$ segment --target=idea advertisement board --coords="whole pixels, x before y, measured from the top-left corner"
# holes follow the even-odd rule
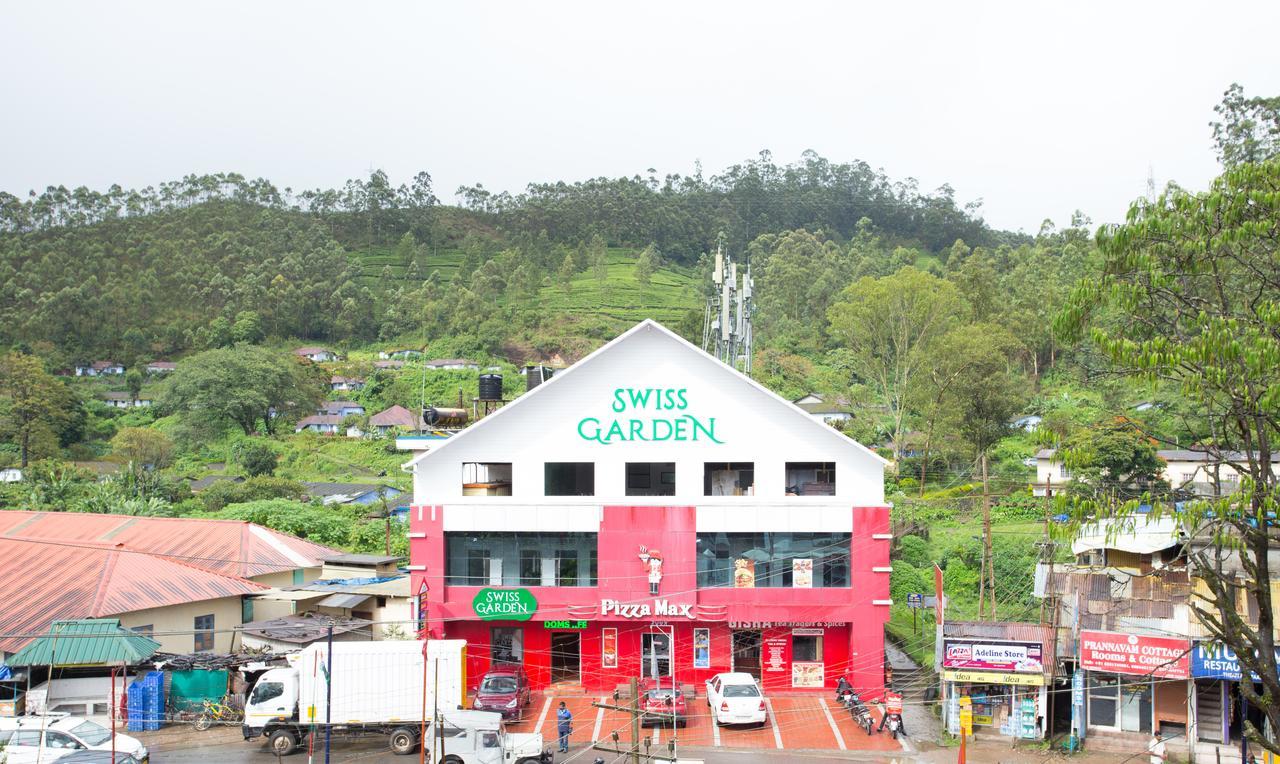
[[[1038,642],[1003,641],[966,638],[944,638],[943,668],[1001,672],[1044,673],[1043,654],[1043,645]]]
[[[1130,675],[1146,675],[1168,679],[1187,679],[1190,675],[1190,662],[1191,642],[1186,639],[1084,630],[1079,635],[1080,666],[1087,670]]]

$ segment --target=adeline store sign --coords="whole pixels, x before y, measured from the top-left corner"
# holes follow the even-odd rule
[[[1038,642],[1022,642],[962,639],[945,639],[943,665],[947,669],[1006,672],[1043,673],[1043,645]]]
[[[1185,639],[1083,630],[1079,637],[1080,666],[1087,670],[1130,675],[1147,675],[1168,679],[1187,679],[1190,675],[1191,642]]]
[[[715,417],[701,417],[688,412],[690,407],[687,388],[615,388],[609,406],[613,416],[582,418],[577,424],[577,434],[581,439],[607,445],[620,442],[699,442],[724,444],[717,434]]]

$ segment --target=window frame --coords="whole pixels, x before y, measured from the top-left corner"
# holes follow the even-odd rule
[[[215,650],[216,637],[215,633],[216,625],[215,614],[204,614],[193,617],[193,652],[211,652]],[[202,626],[201,621],[207,618],[207,626]]]

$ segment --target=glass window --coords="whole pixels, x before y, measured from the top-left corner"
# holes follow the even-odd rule
[[[284,684],[281,682],[261,682],[256,684],[252,692],[249,703],[256,704],[282,696],[284,692]]]
[[[111,738],[111,732],[106,728],[91,721],[87,720],[70,729],[71,733],[90,746],[98,745],[107,741]]]
[[[214,614],[195,616],[194,623],[195,634],[194,637],[194,650],[198,652],[214,650]]]
[[[40,730],[19,730],[14,733],[10,743],[13,746],[23,746],[40,747]]]
[[[819,662],[823,660],[822,635],[792,635],[792,660],[803,662]]]
[[[804,588],[837,588],[850,586],[849,561],[851,534],[807,532],[730,533],[697,533],[697,583],[700,588],[715,587],[759,588],[781,587]]]
[[[446,584],[451,585],[492,586],[595,586],[597,579],[597,533],[449,532],[445,534],[446,568]]]
[[[787,495],[814,496],[834,496],[836,492],[836,464],[828,462],[786,462],[785,489]]]
[[[153,635],[154,631],[154,624],[148,624],[132,627],[131,629],[134,633],[149,637]]]
[[[706,462],[704,466],[704,496],[737,496],[754,495],[754,462]]]
[[[462,464],[462,487],[464,496],[512,496],[512,463],[481,463],[469,462]]]
[[[595,464],[588,462],[549,462],[545,464],[544,491],[545,496],[594,496],[594,474]]]
[[[1098,726],[1113,727],[1117,726],[1116,714],[1119,683],[1118,675],[1088,672],[1088,717],[1090,726]]]
[[[523,664],[523,630],[518,627],[492,627],[491,632],[491,662],[495,664]]]
[[[626,463],[626,496],[675,496],[675,463]]]

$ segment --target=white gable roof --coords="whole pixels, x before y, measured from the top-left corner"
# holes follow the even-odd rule
[[[884,458],[827,425],[814,420],[804,410],[709,355],[655,321],[645,320],[541,385],[433,449],[417,456],[405,466],[421,474],[430,464],[474,461],[513,462],[536,461],[539,487],[542,461],[689,461],[749,461],[842,462],[860,475],[840,474],[837,480],[859,478],[865,486],[858,494],[873,492],[881,502]],[[652,419],[696,419],[699,425],[688,424],[687,438],[653,438],[654,434],[670,435],[666,425],[655,425]],[[440,482],[456,480],[448,468],[437,476]],[[630,398],[632,389],[647,403],[633,406]],[[620,428],[608,434],[614,419],[620,420]],[[418,495],[417,502],[431,501],[433,497]],[[643,390],[660,391],[645,399]],[[598,432],[606,442],[591,439]]]

